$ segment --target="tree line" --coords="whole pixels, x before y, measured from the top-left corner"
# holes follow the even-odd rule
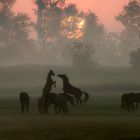
[[[97,67],[101,65],[96,61],[94,55],[97,49],[102,48],[108,49],[112,49],[112,55],[116,56],[116,62],[119,61],[123,61],[123,56],[127,56],[129,60],[128,64],[135,68],[139,67],[140,53],[140,0],[130,0],[128,4],[124,6],[123,11],[116,16],[116,20],[121,23],[124,27],[120,34],[114,33],[109,33],[105,30],[104,25],[100,23],[98,18],[95,13],[91,11],[85,12],[79,10],[75,4],[70,4],[66,5],[64,0],[34,0],[33,2],[38,7],[34,11],[37,17],[37,21],[35,23],[29,18],[27,14],[23,13],[19,13],[15,14],[12,8],[16,1],[17,0],[1,0],[0,3],[0,64],[22,64],[33,63],[38,64],[42,63],[45,64],[49,61],[53,63],[58,63],[58,59],[63,65],[63,62],[71,63],[75,66],[83,66],[89,67],[95,66]],[[36,30],[37,34],[37,39],[31,37],[32,30]]]

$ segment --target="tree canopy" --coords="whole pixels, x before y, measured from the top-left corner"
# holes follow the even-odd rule
[[[15,0],[1,0],[0,5],[1,3],[0,16],[0,53],[1,61],[5,63],[5,61],[8,61],[9,63],[12,61],[18,61],[23,58],[26,54],[22,53],[27,50],[25,49],[32,46],[33,42],[29,37],[29,31],[33,24],[32,23],[27,15],[22,13],[19,13],[15,15],[12,10],[12,7],[15,2]]]

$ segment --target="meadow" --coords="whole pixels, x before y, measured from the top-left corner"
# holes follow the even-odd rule
[[[85,71],[77,72],[73,71],[69,69],[55,69],[56,73],[60,73],[65,72],[69,75],[73,84],[88,92],[90,94],[90,98],[88,102],[82,104],[81,108],[73,108],[69,105],[69,112],[67,115],[61,114],[56,115],[54,112],[53,107],[54,106],[50,107],[50,113],[45,115],[38,113],[37,102],[38,97],[40,97],[42,88],[46,79],[46,70],[32,67],[32,69],[19,67],[20,68],[6,68],[0,69],[0,133],[0,140],[140,140],[140,107],[134,112],[120,111],[120,102],[121,94],[125,92],[134,91],[139,91],[139,80],[137,72],[129,72],[117,71],[110,73],[110,71],[105,73],[95,71],[88,71],[88,75],[84,75]],[[30,110],[30,114],[21,114],[20,109],[19,99],[18,98],[19,92],[24,90],[28,92],[31,97]],[[56,78],[58,85],[56,91],[61,92],[62,89],[61,82]]]

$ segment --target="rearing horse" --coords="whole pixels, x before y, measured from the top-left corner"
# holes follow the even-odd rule
[[[42,96],[46,95],[47,94],[51,91],[53,84],[55,88],[56,86],[56,81],[53,81],[52,76],[54,76],[54,72],[51,70],[50,70],[47,77],[47,80],[43,89],[43,95]]]
[[[48,96],[53,86],[56,87],[56,81],[53,81],[52,76],[54,76],[54,73],[51,69],[48,74],[46,83],[43,89],[43,93],[41,97],[42,103],[42,108],[43,110],[41,111],[45,112],[45,108],[48,112],[48,107],[47,103],[48,101],[46,100],[50,100],[48,98]]]
[[[85,97],[84,102],[88,100],[89,98],[89,94],[85,92],[83,92],[78,88],[75,87],[70,84],[69,79],[65,74],[59,74],[58,77],[60,77],[63,81],[63,89],[64,93],[70,94],[74,96],[75,97],[77,106],[79,105],[80,106],[82,101],[81,98],[81,97],[83,93]]]

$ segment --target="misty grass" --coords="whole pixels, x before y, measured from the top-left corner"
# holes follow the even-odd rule
[[[71,107],[70,113],[67,115],[59,114],[61,115],[55,115],[52,108],[49,115],[43,115],[38,113],[37,111],[36,98],[32,98],[31,103],[30,113],[24,115],[20,113],[18,98],[1,98],[0,103],[0,136],[2,140],[93,140],[118,140],[121,138],[128,139],[140,137],[140,109],[136,112],[120,112],[119,97],[116,96],[116,98],[112,97],[107,98],[95,96],[94,99],[90,99],[90,101],[79,108],[73,109]]]
[[[36,67],[34,68],[30,67],[18,68],[4,68],[4,70],[0,72],[0,136],[0,140],[136,140],[136,138],[140,138],[140,108],[135,112],[129,112],[125,111],[121,112],[120,107],[120,98],[122,93],[126,92],[135,91],[139,91],[140,83],[140,79],[137,73],[126,71],[119,70],[109,71],[105,70],[95,71],[90,71],[86,75],[84,71],[76,71],[69,69],[60,68],[55,70],[56,74],[61,73],[65,73],[69,75],[73,85],[77,86],[83,90],[87,91],[90,95],[90,100],[79,108],[70,108],[70,111],[68,115],[55,115],[53,107],[51,107],[49,115],[43,115],[38,113],[37,104],[37,99],[41,94],[42,88],[46,79],[46,72],[48,68]],[[31,100],[30,113],[24,115],[20,113],[20,108],[18,96],[21,91],[27,91],[31,96]],[[57,81],[57,86],[62,83],[58,83],[62,81]],[[62,84],[61,87],[62,92]]]
[[[27,116],[18,116],[10,119],[8,118],[3,119],[4,123],[4,125],[2,125],[2,129],[0,129],[0,132],[1,138],[6,139],[14,140],[15,139],[19,139],[23,140],[30,139],[40,140],[40,139],[61,140],[65,139],[66,140],[77,140],[81,139],[88,140],[94,139],[99,140],[116,140],[122,137],[127,138],[134,138],[139,136],[140,127],[139,126],[140,121],[139,118],[135,117],[131,118],[121,117],[114,118],[108,117],[87,117],[89,116],[84,117],[60,116]]]

